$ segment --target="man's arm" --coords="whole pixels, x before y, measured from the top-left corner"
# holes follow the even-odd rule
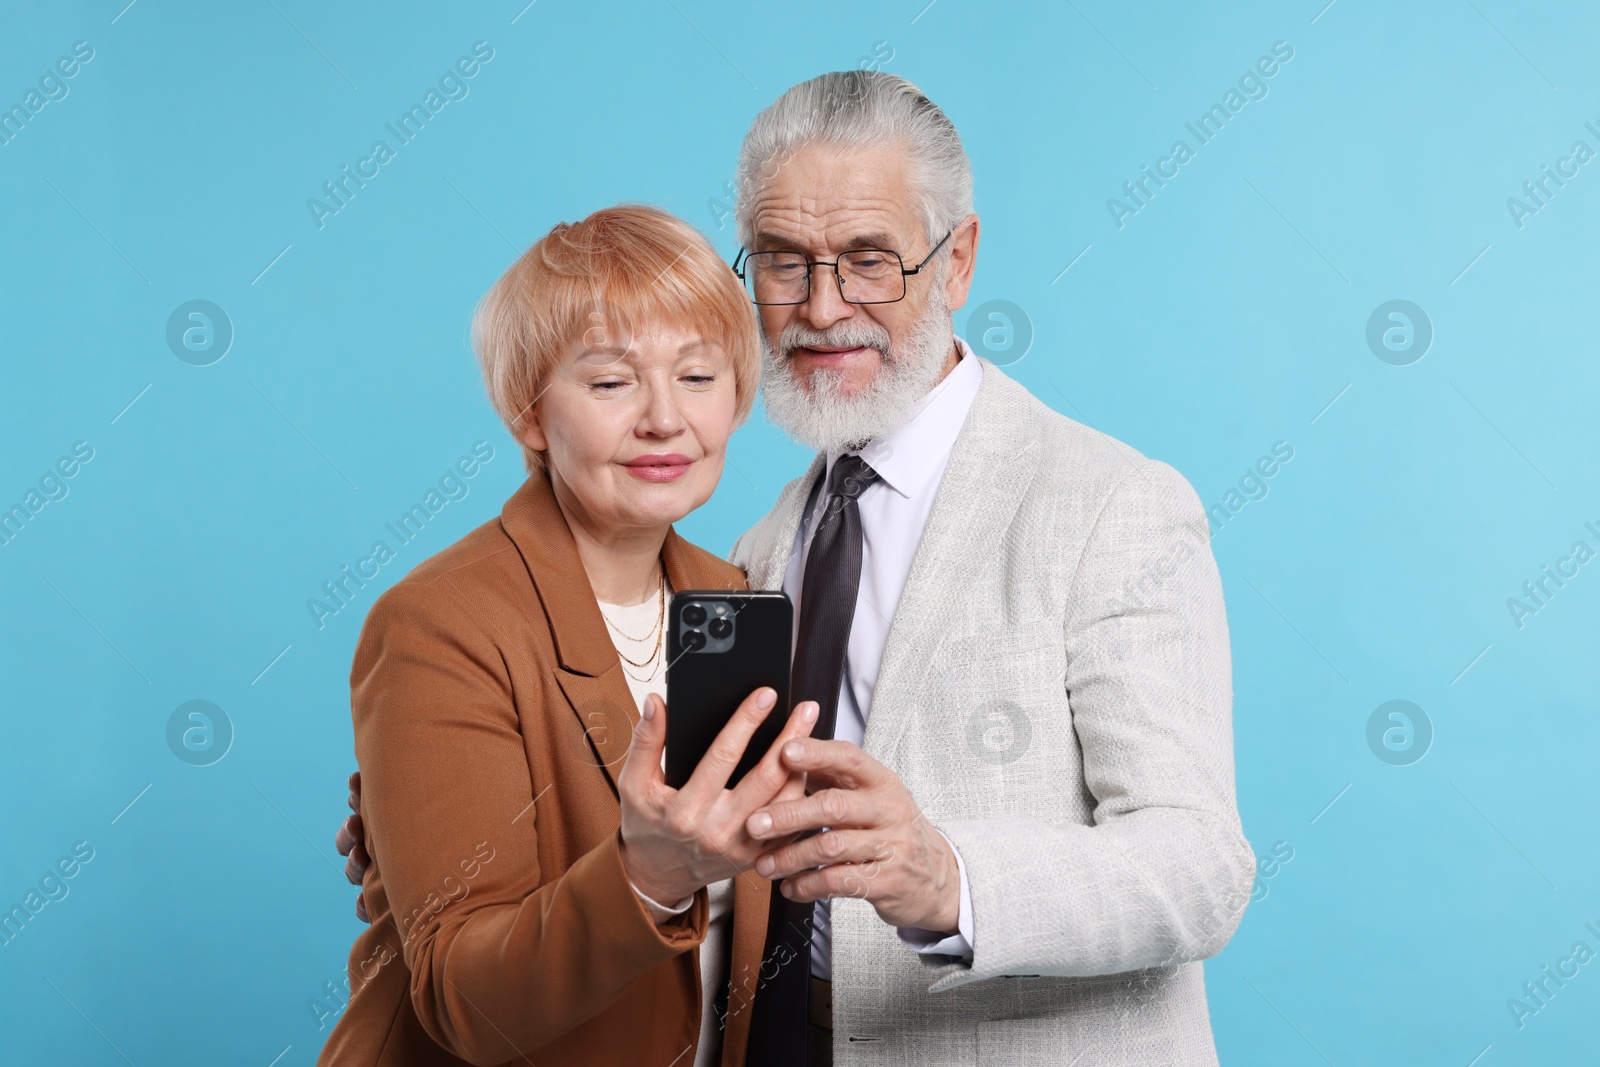
[[[1239,923],[1254,878],[1254,856],[1240,828],[1234,791],[1230,659],[1221,584],[1210,549],[1206,516],[1191,486],[1169,465],[1146,459],[1113,490],[1091,534],[1066,599],[1066,692],[1081,749],[1084,782],[1097,801],[1091,826],[1054,824],[1023,818],[948,820],[941,824],[970,869],[975,928],[985,931],[968,966],[951,968],[932,988],[936,991],[984,978],[1014,974],[1078,976],[1119,973],[1209,957],[1220,951]],[[1149,563],[1160,580],[1134,587]]]
[[[1230,663],[1220,581],[1209,550],[1206,518],[1192,489],[1172,467],[1146,459],[1109,494],[1064,594],[1065,697],[1080,749],[1083,783],[1097,800],[1091,825],[1015,817],[942,821],[935,834],[903,783],[893,772],[849,742],[812,740],[785,745],[784,763],[823,789],[801,800],[773,804],[752,814],[748,832],[761,839],[819,827],[833,828],[768,853],[756,865],[765,877],[783,879],[790,900],[848,895],[865,898],[889,925],[949,930],[958,916],[957,861],[968,873],[972,927],[983,932],[968,960],[945,964],[930,993],[990,977],[1013,975],[1083,976],[1113,974],[1206,958],[1220,950],[1238,924],[1254,878],[1254,857],[1239,825],[1233,786]],[[1127,597],[1148,563],[1160,577]]]

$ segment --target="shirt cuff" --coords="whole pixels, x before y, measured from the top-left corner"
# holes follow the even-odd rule
[[[942,831],[938,831],[951,848],[958,864],[960,897],[958,915],[958,932],[950,935],[921,928],[896,928],[900,939],[920,954],[937,954],[964,958],[970,961],[973,955],[973,924],[969,882],[964,862],[959,851]]]
[[[630,879],[629,883],[635,893],[646,905],[655,922],[659,925],[688,910],[692,904],[694,898],[693,894],[686,897],[676,905],[670,907],[659,903],[641,891]]]

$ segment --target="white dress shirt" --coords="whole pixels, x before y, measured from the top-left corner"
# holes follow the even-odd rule
[[[834,739],[861,744],[894,611],[901,597],[940,482],[981,382],[982,366],[965,340],[955,337],[961,356],[956,366],[917,403],[907,421],[858,452],[879,475],[858,497],[863,539],[861,575],[837,709]],[[970,958],[973,944],[972,911],[966,867],[954,845],[960,880],[958,932],[950,935],[918,928],[898,928],[899,937],[916,951]],[[804,568],[823,509],[819,505],[835,463],[845,452],[829,452],[824,472],[797,532],[782,586],[794,605],[797,646]],[[828,900],[816,902],[812,944],[812,974],[825,980],[831,977],[831,926]]]

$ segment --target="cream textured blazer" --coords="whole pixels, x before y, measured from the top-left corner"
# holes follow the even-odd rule
[[[1215,1065],[1201,961],[1222,949],[1240,920],[1254,880],[1254,855],[1240,828],[1234,788],[1228,629],[1204,511],[1193,489],[1173,468],[1053,411],[985,359],[982,384],[945,471],[889,635],[862,747],[900,776],[930,819],[959,848],[969,873],[974,923],[974,958],[918,957],[863,899],[832,902],[834,1061],[839,1067],[862,1065]],[[746,571],[751,588],[780,588],[803,507],[825,458],[818,455],[805,475],[787,484],[771,513],[736,542],[729,559]]]

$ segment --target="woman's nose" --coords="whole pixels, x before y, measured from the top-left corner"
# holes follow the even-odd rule
[[[669,389],[651,386],[644,410],[641,414],[639,428],[645,432],[664,437],[676,435],[688,422]]]

